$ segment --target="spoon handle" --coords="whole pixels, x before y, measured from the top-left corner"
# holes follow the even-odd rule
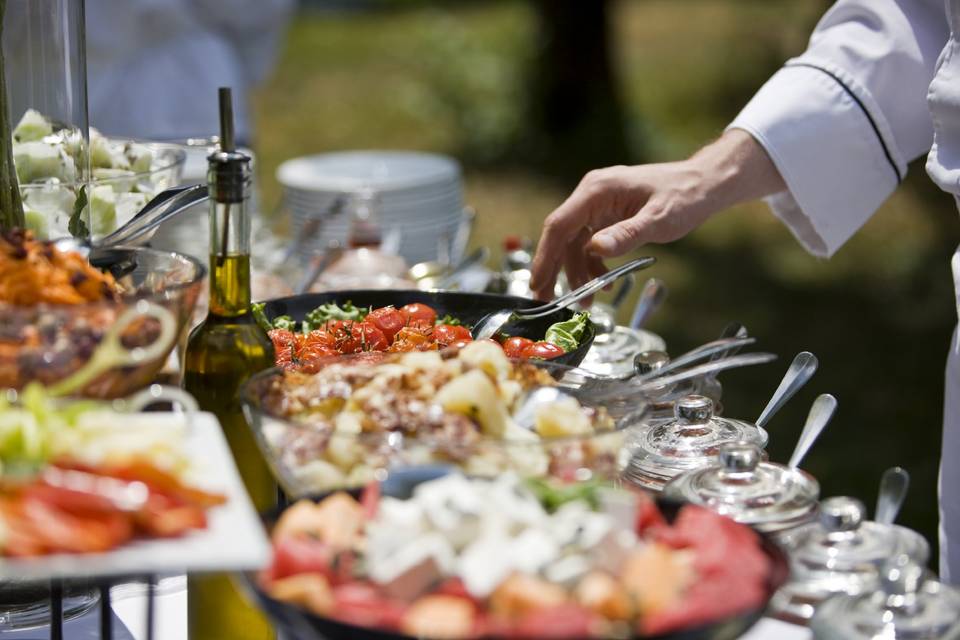
[[[637,330],[641,328],[647,320],[659,307],[667,296],[668,290],[664,282],[656,278],[651,278],[646,283],[640,295],[637,303],[634,309],[630,324],[630,328]]]
[[[559,309],[566,308],[574,303],[599,291],[622,276],[648,267],[655,263],[655,257],[644,257],[629,262],[614,269],[586,283],[577,289],[547,304],[532,308],[514,311],[514,316],[520,319],[532,319],[548,315]]]
[[[910,481],[909,473],[901,467],[888,468],[882,475],[874,520],[879,523],[889,525],[895,521],[906,496]]]
[[[107,236],[97,243],[98,248],[122,244],[130,242],[154,229],[168,219],[177,215],[189,207],[209,198],[207,185],[195,185],[190,187],[170,189],[160,193],[143,208],[138,214],[122,227]]]
[[[818,360],[812,353],[804,351],[799,353],[794,359],[781,382],[765,408],[756,422],[757,427],[763,428],[777,411],[810,379],[817,369]]]
[[[664,387],[693,378],[712,374],[729,369],[768,363],[777,359],[774,354],[759,352],[728,357],[689,368],[670,375],[657,376],[640,380],[640,384],[638,388],[641,392],[660,390]]]
[[[788,464],[789,468],[797,468],[815,441],[829,422],[837,406],[837,400],[831,394],[821,394],[814,402],[796,446]]]
[[[662,376],[704,359],[709,359],[716,355],[719,362],[719,354],[723,354],[733,349],[738,349],[744,346],[755,343],[756,339],[752,337],[732,338],[716,340],[696,348],[674,359],[655,370],[636,376],[640,382]]]

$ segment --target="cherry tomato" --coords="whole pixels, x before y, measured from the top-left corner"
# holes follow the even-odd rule
[[[502,343],[502,347],[507,357],[512,358],[519,358],[523,357],[522,354],[527,348],[534,344],[534,341],[528,338],[516,336],[507,339]]]
[[[463,339],[456,340],[448,345],[449,348],[456,349],[461,349],[472,342],[473,342],[472,338],[465,338]]]
[[[429,331],[420,326],[415,327],[405,327],[399,331],[392,345],[390,346],[389,351],[394,352],[405,352],[417,350],[436,350],[438,345],[432,338],[432,326]]]
[[[401,308],[400,311],[407,325],[415,325],[419,324],[433,326],[437,317],[436,311],[427,305],[420,303],[412,303]]]
[[[547,360],[555,358],[564,354],[564,350],[560,347],[552,343],[544,341],[540,341],[527,346],[522,352],[520,357],[524,359],[543,359]]]
[[[388,349],[389,343],[383,333],[374,324],[365,322],[355,322],[346,324],[339,328],[335,334],[337,341],[337,350],[343,354],[349,354],[370,351],[382,351]]]
[[[335,349],[336,345],[336,338],[334,334],[324,329],[318,329],[312,331],[304,337],[303,342],[300,348],[302,350],[308,347],[315,349],[322,348]]]
[[[366,321],[371,323],[382,331],[388,341],[392,342],[397,332],[406,325],[406,321],[402,313],[391,306],[375,309],[366,316]]]
[[[472,339],[470,332],[466,327],[446,324],[442,324],[434,326],[433,333],[433,339],[437,341],[440,345],[445,346],[449,345],[458,340],[468,339]]]

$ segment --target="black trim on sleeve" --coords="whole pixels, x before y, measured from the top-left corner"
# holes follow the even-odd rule
[[[903,178],[874,119],[861,100],[838,76],[828,70],[810,63],[798,62],[787,65],[787,67],[806,67],[820,71],[832,78],[854,101],[860,108],[866,117],[875,134],[882,148],[886,158],[895,174],[898,184],[902,182]]]

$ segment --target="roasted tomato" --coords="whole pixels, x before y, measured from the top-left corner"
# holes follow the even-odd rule
[[[428,331],[422,327],[404,327],[397,335],[392,345],[390,346],[389,351],[394,352],[405,352],[417,350],[423,351],[428,350],[437,350],[438,346],[436,342],[432,338],[432,329]]]
[[[524,359],[543,359],[547,360],[555,358],[564,354],[564,350],[560,347],[552,343],[544,341],[540,341],[527,346],[522,352],[520,357]]]
[[[506,356],[510,358],[521,358],[523,353],[526,349],[534,344],[534,341],[528,338],[516,336],[506,339],[502,344],[502,346]]]
[[[376,309],[367,315],[366,321],[373,324],[382,331],[388,341],[392,342],[395,336],[406,324],[406,320],[402,313],[393,307],[389,306]]]
[[[432,337],[442,346],[447,346],[458,340],[472,339],[471,333],[466,327],[446,324],[441,324],[434,327]]]
[[[366,322],[354,322],[345,324],[339,328],[335,334],[337,339],[336,348],[341,354],[348,354],[372,351],[382,351],[388,348],[389,343],[382,331],[373,324]]]
[[[308,347],[315,348],[321,348],[336,349],[336,338],[334,334],[324,329],[318,329],[312,331],[304,337],[302,344],[300,348],[303,349]]]
[[[437,315],[436,311],[427,305],[420,303],[414,303],[403,306],[400,310],[406,324],[411,326],[416,325],[426,325],[433,326],[436,321]]]
[[[448,345],[449,348],[457,349],[461,349],[472,342],[473,342],[473,338],[465,338],[456,340]]]

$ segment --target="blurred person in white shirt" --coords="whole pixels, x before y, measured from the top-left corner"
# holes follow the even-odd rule
[[[86,0],[89,101],[91,124],[107,135],[157,140],[178,140],[210,137],[218,131],[217,87],[228,86],[234,89],[237,139],[243,143],[251,142],[252,128],[248,92],[265,79],[274,66],[283,35],[297,0]]]

